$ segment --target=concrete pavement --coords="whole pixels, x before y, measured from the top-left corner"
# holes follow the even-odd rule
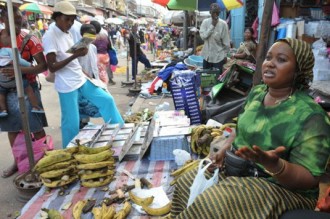
[[[46,82],[44,76],[40,74],[40,79],[42,86],[41,95],[49,126],[45,128],[47,134],[51,135],[53,139],[55,148],[57,149],[61,148],[61,142],[60,119],[61,118],[60,107],[57,93],[54,88],[52,83]],[[22,203],[16,200],[18,192],[13,183],[13,179],[15,178],[16,174],[14,176],[4,179],[0,177],[0,218],[14,218],[24,205],[26,203]],[[121,87],[121,81],[126,81],[126,71],[123,73],[115,73],[114,78],[116,85],[108,86],[110,92],[113,96],[120,111],[123,115],[127,111],[129,102],[135,101],[136,97],[128,96],[128,87]],[[13,158],[7,136],[7,133],[0,132],[1,145],[0,150],[0,160],[1,166],[0,171],[1,171],[13,163]],[[152,110],[153,110],[156,104],[155,103],[159,104],[159,100],[146,100],[138,103],[144,105]],[[126,66],[126,57],[119,52],[119,66]],[[102,125],[103,121],[101,118],[92,118],[91,122]],[[146,53],[151,62],[154,58],[150,52],[146,52]],[[139,71],[143,70],[144,66],[139,62]]]

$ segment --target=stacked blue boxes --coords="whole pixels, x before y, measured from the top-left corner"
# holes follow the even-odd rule
[[[172,79],[170,81],[173,100],[176,110],[184,110],[186,115],[190,118],[190,124],[201,124],[202,119],[201,118],[201,114],[196,90],[200,85],[200,81],[199,77],[197,77],[195,72],[190,70],[185,70],[181,71],[174,71],[172,75]]]

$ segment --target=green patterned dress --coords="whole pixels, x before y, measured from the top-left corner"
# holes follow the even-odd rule
[[[325,172],[325,168],[330,155],[330,123],[329,118],[320,106],[314,103],[313,99],[298,90],[289,98],[274,106],[264,106],[263,102],[268,88],[264,85],[258,85],[250,92],[243,110],[238,120],[237,136],[234,143],[235,147],[258,145],[265,150],[270,150],[280,146],[285,146],[286,150],[281,157],[289,162],[301,165],[308,169],[315,176],[319,176]],[[285,211],[295,209],[314,209],[318,193],[317,189],[305,191],[291,191],[280,186],[271,178],[237,177],[227,177],[220,175],[219,183],[211,187],[197,197],[191,206],[186,207],[189,196],[189,190],[197,170],[193,170],[181,177],[173,194],[173,203],[171,213],[171,218],[219,218],[230,219],[245,218],[249,219],[254,218],[258,219],[267,218],[279,218]]]

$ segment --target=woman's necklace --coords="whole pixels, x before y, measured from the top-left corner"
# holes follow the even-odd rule
[[[284,97],[278,98],[273,97],[269,92],[268,90],[268,96],[275,102],[273,103],[277,105],[279,104],[286,100],[291,98],[292,92],[292,88],[290,92],[290,93]]]

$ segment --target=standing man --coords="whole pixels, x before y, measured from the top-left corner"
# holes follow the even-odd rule
[[[210,10],[211,18],[206,19],[202,22],[200,30],[200,36],[204,42],[204,45],[201,54],[203,57],[203,69],[209,69],[213,67],[219,68],[221,73],[226,60],[227,54],[230,48],[230,43],[228,27],[225,21],[224,21],[219,18],[220,10],[220,6],[216,3],[211,3]]]
[[[132,80],[135,80],[135,77],[137,73],[137,67],[138,61],[139,61],[144,64],[146,69],[150,69],[151,67],[150,61],[148,60],[146,56],[142,51],[140,47],[141,45],[140,39],[138,33],[137,34],[138,28],[138,24],[136,23],[134,24],[133,24],[131,33],[130,33],[128,41],[130,49],[130,55],[132,59]]]

